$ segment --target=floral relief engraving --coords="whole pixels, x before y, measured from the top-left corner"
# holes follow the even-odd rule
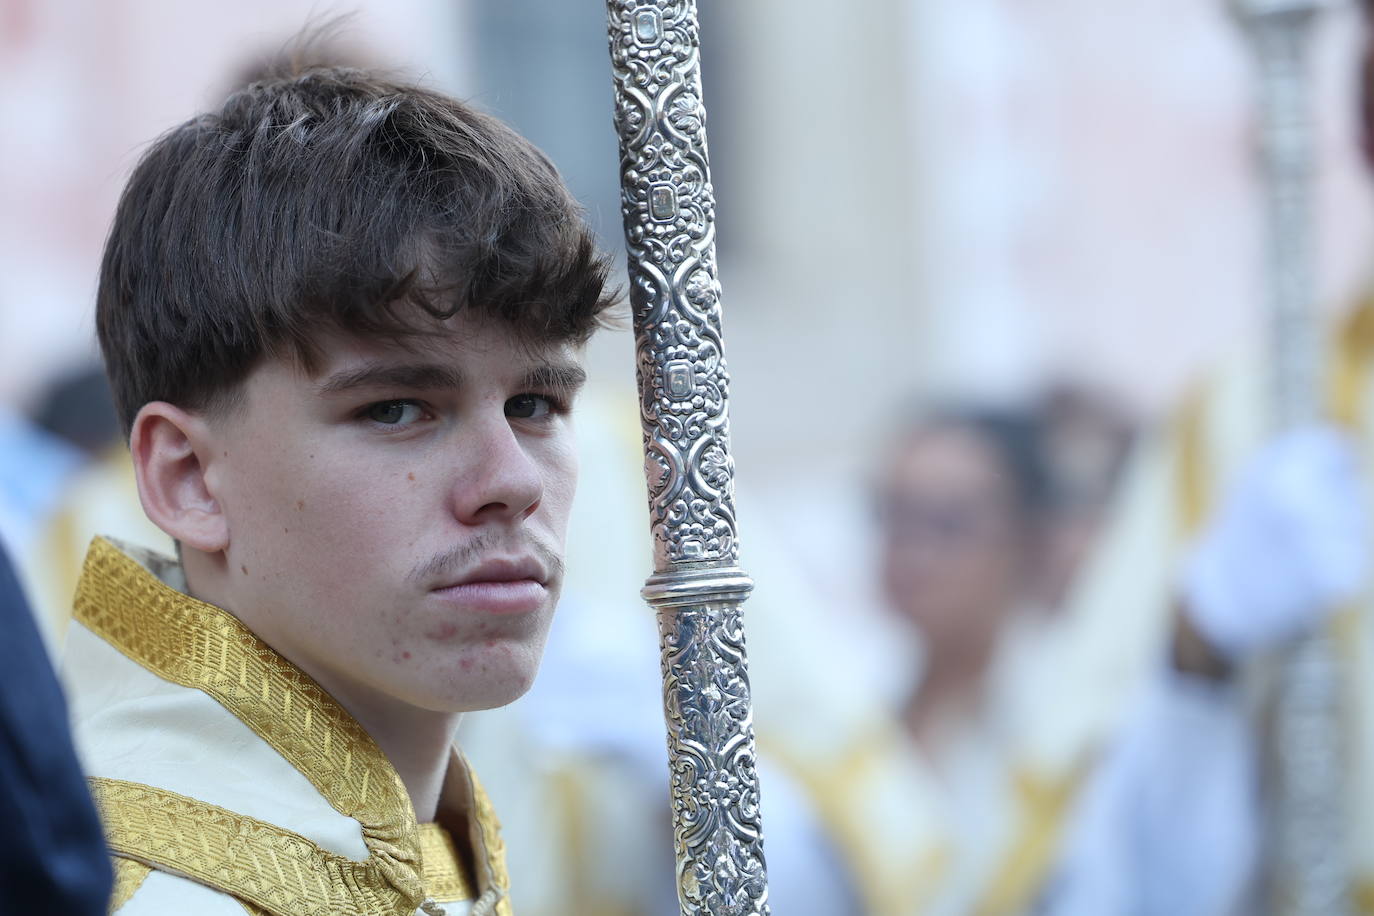
[[[736,916],[768,913],[749,684],[746,669],[743,628],[738,603],[661,610],[659,616],[663,653],[665,712],[670,723],[671,791],[675,837],[679,849],[678,868],[679,897],[684,912]]]
[[[715,203],[708,162],[695,0],[607,0],[615,92],[614,119],[621,150],[622,198],[651,525],[656,576],[685,584],[691,600],[660,603],[659,616],[680,906],[685,915],[766,916],[768,909],[750,695],[740,606],[748,587],[725,598],[706,582],[713,570],[745,578],[737,567],[739,552],[727,415],[729,378],[723,354],[720,295],[714,248]]]
[[[616,125],[621,141],[622,203],[631,272],[630,292],[636,327],[642,413],[647,452],[675,452],[667,479],[650,468],[651,510],[656,566],[661,571],[680,561],[736,563],[738,556],[732,466],[716,457],[728,451],[727,401],[729,376],[721,354],[719,293],[714,253],[714,196],[709,178],[704,113],[699,87],[698,34],[693,3],[611,0],[611,40],[617,92]],[[689,367],[690,371],[667,372],[670,364]]]

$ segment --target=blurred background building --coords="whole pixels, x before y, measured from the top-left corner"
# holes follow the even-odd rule
[[[1002,1],[877,0],[852,8],[819,4],[804,11],[778,0],[733,4],[703,0],[714,166],[722,203],[721,260],[728,297],[741,472],[853,467],[882,418],[878,392],[920,389],[1021,398],[1047,379],[1075,376],[1108,388],[1141,410],[1158,411],[1233,338],[1255,327],[1260,227],[1250,149],[1252,70],[1248,53],[1222,1],[1101,4],[1058,0],[1028,6]],[[0,100],[5,116],[0,301],[0,399],[10,406],[29,406],[55,368],[91,357],[90,304],[99,249],[122,180],[148,139],[217,99],[305,23],[354,12],[339,44],[351,55],[420,76],[509,118],[549,151],[585,202],[609,247],[619,248],[614,139],[607,127],[607,68],[599,7],[546,0],[407,0],[395,3],[247,2],[231,10],[211,4],[6,0],[0,25]],[[1350,201],[1366,194],[1354,129],[1355,9],[1343,7],[1324,18],[1319,41],[1322,300],[1334,307],[1349,300],[1364,278],[1371,217]],[[628,347],[622,336],[598,350],[597,374],[620,381]],[[819,445],[812,433],[818,415],[833,432]]]

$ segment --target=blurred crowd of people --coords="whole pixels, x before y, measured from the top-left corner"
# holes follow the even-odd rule
[[[1306,430],[1261,447],[1260,364],[1230,367],[1167,429],[1143,431],[1108,398],[1080,387],[1062,386],[1029,406],[952,403],[903,405],[865,488],[875,555],[870,574],[887,610],[879,629],[891,640],[882,677],[847,669],[863,652],[833,642],[852,634],[861,646],[871,621],[806,597],[807,572],[776,546],[759,545],[764,574],[794,579],[791,589],[769,589],[751,607],[751,634],[762,668],[791,672],[788,685],[764,684],[757,720],[773,898],[780,911],[817,914],[1241,913],[1261,899],[1266,747],[1239,676],[1247,664],[1312,627],[1358,593],[1364,581],[1367,505],[1356,440],[1328,429]],[[574,566],[541,678],[532,694],[509,710],[472,715],[463,741],[504,812],[523,913],[651,914],[675,912],[653,630],[633,588],[641,552],[632,409],[593,397],[582,409],[580,430],[587,467],[574,543],[596,543],[595,558]],[[81,544],[96,532],[150,539],[102,377],[93,370],[60,379],[35,416],[12,421],[6,494],[5,542],[16,549],[49,642],[59,641]],[[1363,331],[1372,313],[1362,306],[1333,337],[1332,410],[1350,423],[1365,415]],[[1357,662],[1374,646],[1365,616],[1346,615],[1339,630]],[[1366,672],[1358,667],[1349,679],[1356,711],[1365,707]],[[823,635],[818,644],[787,635],[807,626]],[[44,493],[25,468],[53,473]],[[1370,724],[1354,716],[1356,753]]]

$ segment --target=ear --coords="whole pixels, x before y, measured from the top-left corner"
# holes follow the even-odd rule
[[[181,543],[205,553],[216,553],[227,548],[229,540],[228,524],[207,477],[208,459],[214,455],[213,440],[204,417],[161,401],[145,404],[135,418],[131,432],[130,444],[141,502],[147,516],[160,528]]]

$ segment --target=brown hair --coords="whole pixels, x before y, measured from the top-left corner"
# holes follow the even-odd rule
[[[505,125],[449,97],[354,69],[322,68],[253,84],[231,96],[218,112],[194,118],[159,138],[143,157],[124,190],[105,249],[97,297],[97,329],[125,434],[144,403],[163,399],[194,410],[231,403],[242,378],[265,356],[290,355],[313,368],[321,329],[405,339],[464,309],[499,322],[526,343],[583,342],[601,324],[614,296],[604,288],[608,268],[577,205],[544,155]]]

